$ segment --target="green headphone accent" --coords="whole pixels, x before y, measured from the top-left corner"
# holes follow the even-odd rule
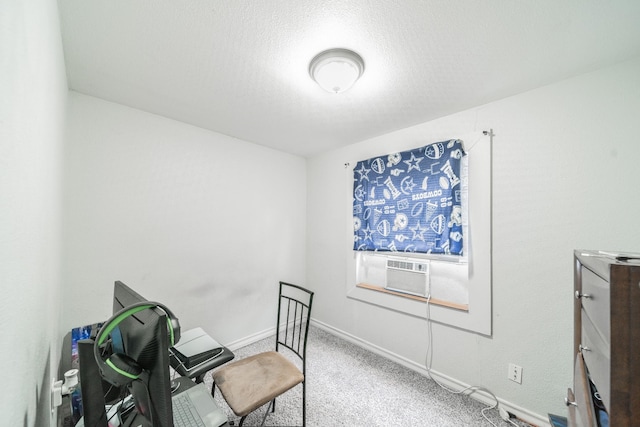
[[[116,313],[104,323],[97,335],[94,345],[94,356],[98,365],[102,377],[111,384],[117,386],[123,386],[131,382],[139,377],[143,370],[141,366],[132,358],[126,354],[118,353],[114,353],[105,360],[100,354],[100,346],[105,343],[112,331],[125,319],[139,312],[149,309],[159,308],[166,314],[167,320],[167,329],[169,336],[169,345],[172,346],[180,339],[180,328],[179,321],[167,307],[157,302],[145,301],[124,308]]]

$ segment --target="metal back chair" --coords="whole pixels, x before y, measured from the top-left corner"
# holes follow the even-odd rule
[[[242,426],[248,415],[265,404],[269,404],[262,421],[263,425],[269,412],[275,412],[275,398],[297,385],[302,383],[302,416],[303,426],[306,426],[306,351],[311,309],[314,293],[302,287],[280,281],[278,309],[276,328],[276,342],[275,351],[264,352],[226,364],[213,372],[212,396],[216,386],[235,415],[241,417],[239,426]],[[296,355],[301,360],[302,370],[282,353]],[[285,353],[284,348],[289,349]]]

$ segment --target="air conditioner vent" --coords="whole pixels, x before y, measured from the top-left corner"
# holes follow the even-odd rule
[[[414,261],[402,259],[387,258],[386,275],[386,283],[385,288],[389,290],[406,293],[419,296],[426,296],[428,293],[429,279],[429,261]]]

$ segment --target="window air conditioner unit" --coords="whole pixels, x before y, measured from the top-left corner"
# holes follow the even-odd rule
[[[386,266],[386,282],[385,289],[392,291],[400,292],[423,297],[428,296],[429,282],[429,261],[418,261],[394,258],[388,258]]]

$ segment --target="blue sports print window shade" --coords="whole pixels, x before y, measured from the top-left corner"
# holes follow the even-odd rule
[[[402,152],[395,153],[358,162],[354,169],[353,203],[354,227],[354,250],[365,251],[415,252],[419,253],[463,255],[463,229],[462,224],[460,164],[465,153],[461,140],[453,139]]]

